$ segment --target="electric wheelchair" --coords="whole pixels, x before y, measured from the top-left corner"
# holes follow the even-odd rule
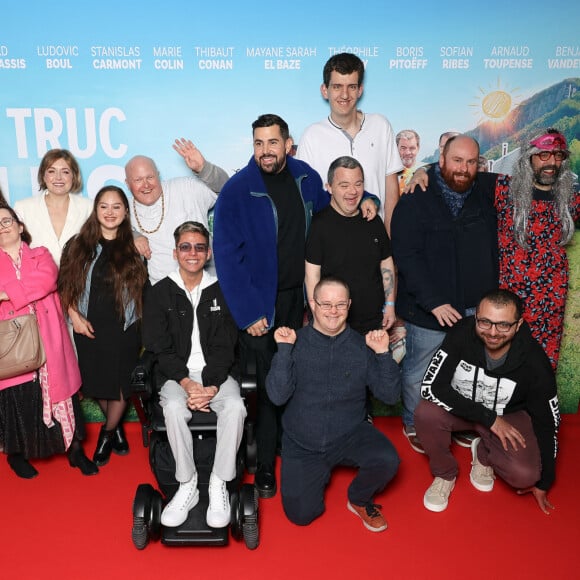
[[[133,503],[132,542],[137,549],[143,550],[151,540],[172,546],[223,546],[229,544],[229,530],[234,539],[244,542],[248,549],[256,549],[259,544],[259,527],[258,494],[253,484],[243,484],[244,470],[251,474],[256,472],[257,451],[254,433],[256,384],[251,369],[255,367],[246,360],[241,381],[241,393],[247,408],[247,415],[244,426],[244,434],[237,456],[236,478],[227,484],[230,493],[231,519],[228,527],[216,529],[207,525],[205,516],[209,501],[208,494],[209,480],[214,458],[217,417],[214,412],[193,412],[189,425],[193,437],[194,455],[198,476],[199,502],[189,513],[187,520],[180,526],[173,528],[161,526],[161,513],[164,506],[177,491],[179,484],[175,479],[175,462],[167,439],[164,419],[153,377],[154,358],[152,354],[145,351],[131,378],[132,401],[141,425],[143,445],[149,450],[149,462],[161,492],[146,482],[137,487]]]

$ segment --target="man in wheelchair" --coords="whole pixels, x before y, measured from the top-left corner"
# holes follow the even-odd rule
[[[168,527],[177,527],[185,522],[189,512],[199,501],[196,468],[193,455],[193,440],[188,424],[193,412],[215,412],[217,416],[216,451],[209,483],[209,505],[206,515],[207,525],[214,528],[226,527],[230,522],[230,503],[226,483],[236,477],[236,455],[242,438],[246,413],[238,382],[231,376],[236,359],[237,327],[230,314],[216,278],[203,269],[211,254],[208,229],[198,222],[186,221],[174,231],[175,245],[174,256],[178,263],[178,269],[154,285],[146,294],[143,321],[143,335],[145,348],[155,356],[155,381],[160,388],[160,404],[163,409],[167,436],[176,464],[175,476],[180,485],[178,490],[161,514],[161,524]]]

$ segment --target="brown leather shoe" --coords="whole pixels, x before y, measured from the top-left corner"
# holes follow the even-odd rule
[[[387,523],[383,516],[379,510],[382,506],[370,503],[365,506],[360,506],[352,504],[349,500],[347,503],[347,508],[353,513],[359,516],[367,529],[373,532],[380,532],[387,529]]]

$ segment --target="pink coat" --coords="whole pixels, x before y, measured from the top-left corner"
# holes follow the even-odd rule
[[[67,399],[79,390],[81,381],[77,360],[63,314],[59,297],[56,291],[58,269],[50,253],[45,247],[31,248],[23,241],[22,249],[21,279],[18,280],[14,266],[10,258],[4,251],[0,250],[0,287],[9,297],[9,301],[0,301],[0,319],[4,320],[29,312],[28,304],[36,301],[36,309],[39,329],[44,346],[47,360],[46,364],[51,401],[56,403]],[[32,380],[36,373],[32,372],[0,381],[0,390]]]

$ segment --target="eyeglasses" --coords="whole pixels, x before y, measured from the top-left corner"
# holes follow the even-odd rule
[[[520,321],[510,322],[512,323],[506,321],[494,322],[484,318],[476,318],[476,323],[478,327],[482,330],[490,330],[494,325],[498,332],[504,333],[509,331],[509,330]]]
[[[4,228],[8,228],[16,221],[14,218],[10,217],[5,217],[7,218],[2,218],[0,221],[0,225]]]
[[[210,245],[201,243],[192,244],[188,242],[183,243],[178,245],[177,248],[180,252],[185,253],[190,253],[193,249],[197,253],[207,253]]]
[[[334,304],[327,302],[318,302],[316,299],[315,302],[322,310],[327,311],[331,310],[335,308],[339,311],[343,311],[347,309],[349,305],[348,302],[341,302]]]
[[[542,151],[535,154],[539,159],[543,161],[547,161],[552,155],[556,161],[562,161],[568,158],[569,155],[567,151],[556,150],[554,151]]]

